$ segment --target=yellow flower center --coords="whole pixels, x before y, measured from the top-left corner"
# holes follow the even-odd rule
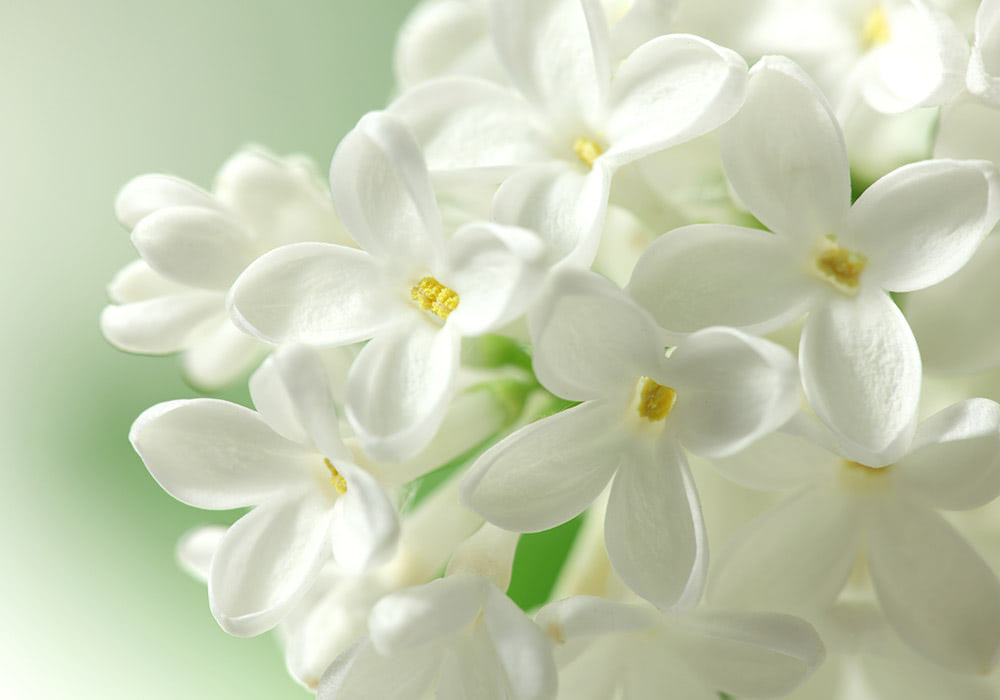
[[[582,137],[576,139],[572,145],[572,149],[581,162],[585,164],[588,168],[592,168],[595,160],[603,153],[603,150],[597,142],[591,139]]]
[[[637,409],[640,416],[651,422],[664,420],[670,413],[676,401],[676,391],[670,387],[661,385],[651,379],[646,378],[641,390]]]
[[[334,466],[328,459],[324,458],[324,462],[331,474],[331,482],[339,493],[342,494],[346,493],[347,489],[347,482]]]
[[[865,256],[855,251],[850,251],[837,245],[834,238],[828,237],[829,242],[828,247],[815,258],[815,270],[821,278],[826,280],[841,291],[850,294],[856,292],[859,285],[859,279],[868,262]]]
[[[889,40],[891,36],[891,32],[887,14],[882,6],[878,5],[867,13],[863,21],[861,31],[861,43],[864,50],[866,51],[878,46],[886,44]]]
[[[411,288],[411,297],[419,307],[432,313],[442,320],[446,320],[450,313],[456,309],[459,303],[459,297],[456,292],[442,284],[432,277],[423,278]]]

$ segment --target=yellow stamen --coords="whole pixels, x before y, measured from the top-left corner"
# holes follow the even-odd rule
[[[672,409],[676,401],[676,391],[669,387],[658,384],[654,380],[647,378],[642,386],[638,408],[638,412],[640,416],[652,422],[665,419]]]
[[[420,308],[429,311],[437,316],[442,320],[446,320],[449,314],[456,309],[459,303],[459,297],[456,292],[445,286],[432,277],[423,278],[411,288],[411,296]]]
[[[860,276],[867,264],[867,258],[860,253],[847,250],[839,246],[831,239],[829,247],[817,256],[815,263],[817,272],[825,279],[844,291],[852,292],[857,290]]]
[[[599,144],[591,139],[581,137],[576,139],[573,144],[572,149],[581,162],[590,168],[592,168],[595,160],[604,152]]]
[[[877,46],[883,45],[888,42],[891,36],[891,31],[887,14],[882,6],[878,6],[868,12],[863,21],[861,33],[861,43],[864,50],[869,50]]]
[[[347,482],[334,466],[328,459],[324,458],[324,462],[331,473],[331,482],[339,493],[342,494],[346,493],[347,489]]]

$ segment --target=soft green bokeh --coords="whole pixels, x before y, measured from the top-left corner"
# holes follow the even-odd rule
[[[217,628],[208,611],[205,588],[178,571],[173,560],[174,542],[187,527],[225,517],[192,509],[171,500],[151,479],[127,443],[129,423],[145,408],[161,400],[195,395],[178,377],[175,360],[130,356],[114,351],[99,335],[97,320],[111,276],[135,254],[112,214],[113,195],[128,178],[149,171],[172,172],[207,186],[222,161],[244,143],[259,142],[279,153],[309,153],[325,171],[336,143],[364,111],[383,106],[391,88],[391,50],[394,34],[414,0],[344,0],[250,1],[0,0],[0,199],[3,396],[0,436],[4,466],[0,483],[3,625],[0,635],[0,698],[307,698],[287,676],[273,638],[233,639]]]

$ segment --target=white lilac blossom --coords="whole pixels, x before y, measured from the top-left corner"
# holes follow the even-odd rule
[[[772,343],[727,328],[710,328],[689,336],[667,356],[663,334],[644,310],[631,302],[617,287],[590,274],[565,273],[552,283],[550,304],[536,316],[534,369],[543,385],[558,396],[582,404],[521,429],[486,452],[469,470],[461,491],[463,501],[495,525],[520,532],[540,531],[561,524],[583,511],[613,479],[605,520],[605,542],[613,567],[633,591],[660,606],[691,605],[699,600],[707,566],[704,526],[683,449],[711,456],[732,454],[788,421],[799,404],[795,364],[788,352]]]
[[[112,344],[126,351],[147,354],[183,353],[184,374],[197,386],[217,390],[250,371],[267,353],[267,345],[239,331],[229,320],[225,297],[233,281],[254,259],[274,248],[297,241],[321,241],[351,244],[339,222],[328,193],[311,162],[302,157],[278,158],[257,147],[240,151],[221,167],[211,194],[186,181],[167,175],[143,175],[132,180],[120,191],[115,206],[118,219],[130,233],[141,258],[123,269],[109,285],[109,295],[114,303],[101,313],[101,331]]]
[[[385,112],[366,115],[339,146],[330,170],[334,200],[346,228],[362,250],[332,244],[304,243],[282,247],[257,260],[235,282],[231,299],[234,321],[249,332],[272,343],[297,342],[318,346],[336,346],[371,339],[358,356],[349,374],[345,412],[365,451],[380,460],[399,460],[416,453],[433,439],[455,390],[461,337],[485,334],[519,317],[533,299],[532,289],[544,270],[535,263],[544,249],[539,239],[529,231],[484,222],[467,224],[445,241],[440,215],[420,151],[404,124]]]
[[[969,510],[993,501],[1000,492],[1000,405],[985,399],[971,399],[946,408],[920,424],[912,440],[901,449],[868,462],[868,452],[857,450],[851,436],[831,433],[806,416],[792,425],[797,434],[775,433],[733,457],[714,461],[729,477],[754,489],[798,489],[776,506],[751,521],[715,563],[708,592],[713,603],[730,606],[801,611],[815,610],[834,601],[861,556],[887,621],[904,642],[941,665],[965,673],[988,673],[997,662],[1000,649],[1000,582],[985,561],[937,510]]]
[[[710,224],[687,227],[667,233],[650,246],[636,266],[628,290],[671,332],[690,332],[706,326],[724,324],[759,332],[773,331],[808,313],[799,350],[803,387],[820,419],[867,451],[869,464],[909,441],[915,422],[921,379],[920,356],[912,332],[888,292],[914,291],[939,283],[964,266],[997,221],[1000,180],[993,165],[984,161],[931,160],[900,168],[873,184],[852,206],[848,164],[840,130],[826,100],[799,67],[784,58],[766,57],[753,68],[745,108],[721,131],[723,159],[734,190],[753,215],[773,231]]]
[[[591,596],[576,596],[551,603],[538,612],[534,620],[556,644],[555,658],[560,669],[560,700],[604,700],[618,697],[633,700],[652,700],[664,697],[664,689],[684,700],[717,700],[719,690],[745,699],[783,697],[806,679],[824,660],[824,648],[815,630],[801,619],[781,614],[703,609],[679,614],[664,613],[649,605],[621,603]]]

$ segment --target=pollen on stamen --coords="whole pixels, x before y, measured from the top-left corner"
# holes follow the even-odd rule
[[[858,289],[860,277],[868,262],[866,256],[854,251],[849,251],[833,243],[815,258],[815,264],[817,272],[828,281],[845,291],[854,292]]]
[[[435,278],[427,276],[423,278],[411,288],[411,296],[420,308],[429,311],[442,320],[446,320],[450,313],[456,309],[459,303],[459,296],[456,292],[440,283]]]
[[[670,413],[676,401],[676,391],[670,387],[661,385],[651,379],[646,378],[641,390],[637,409],[640,416],[652,422],[664,420]]]
[[[324,462],[331,474],[331,482],[336,489],[341,495],[347,492],[347,483],[343,476],[339,472],[330,461],[329,459],[324,458]]]
[[[597,142],[591,139],[580,137],[575,140],[572,146],[573,151],[580,161],[590,168],[592,168],[596,159],[603,153],[603,150]]]
[[[889,40],[891,36],[891,31],[887,14],[882,6],[877,6],[866,14],[862,25],[861,34],[861,43],[864,50],[869,50],[877,46],[886,44]]]

